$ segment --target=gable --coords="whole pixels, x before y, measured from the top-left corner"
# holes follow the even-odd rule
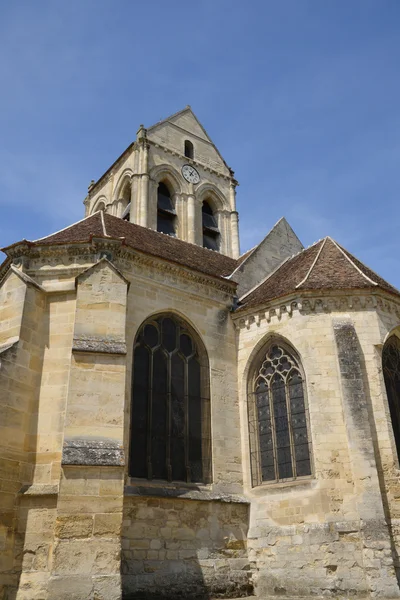
[[[303,246],[293,230],[284,218],[281,218],[262,241],[262,242],[251,251],[247,255],[232,275],[233,279],[238,282],[238,298],[242,297],[269,275],[286,259],[303,250]]]
[[[229,175],[229,169],[221,155],[209,136],[190,108],[187,108],[148,128],[147,133],[149,140],[175,151],[180,154],[184,154],[184,141],[187,139],[191,141],[194,147],[194,157],[195,161],[205,164],[219,171],[225,172]]]

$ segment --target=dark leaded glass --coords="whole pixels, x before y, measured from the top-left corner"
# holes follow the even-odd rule
[[[180,349],[184,356],[188,357],[192,355],[193,351],[192,341],[190,337],[188,335],[184,334],[180,336]]]
[[[174,480],[179,481],[206,481],[210,470],[210,437],[208,384],[202,383],[206,378],[206,372],[203,377],[196,344],[184,324],[174,317],[166,316],[145,324],[138,334],[134,352],[134,367],[132,393],[132,430],[130,462],[130,474],[136,477]]]
[[[145,343],[152,348],[158,345],[159,341],[159,336],[158,329],[153,325],[150,324],[145,326],[143,336]]]
[[[132,475],[138,477],[147,477],[147,434],[148,412],[149,382],[149,354],[146,348],[139,346],[135,350],[134,356],[135,368],[135,377],[133,387],[133,396],[132,409],[133,413],[132,422],[131,459],[130,463]]]
[[[199,361],[195,357],[189,360],[188,367],[188,379],[189,383],[188,396],[189,428],[189,462],[191,470],[190,477],[191,481],[198,482],[203,480],[203,466],[202,462],[203,450],[203,445],[207,445],[207,439],[204,431],[202,437],[202,423],[207,421],[202,416],[202,407],[204,405],[199,395],[201,387],[200,381],[201,371]]]
[[[150,454],[151,472],[149,471],[149,476],[153,478],[164,479],[167,477],[166,459],[166,434],[167,436],[166,422],[168,411],[167,403],[168,383],[167,358],[163,351],[159,348],[153,355],[152,399],[150,421],[151,419],[151,450]]]
[[[383,371],[390,412],[393,430],[396,446],[398,458],[400,459],[400,339],[396,336],[392,336],[386,343],[383,350]]]
[[[163,346],[167,351],[172,352],[176,347],[176,336],[177,338],[175,322],[169,318],[165,318],[162,323],[162,340]]]
[[[249,398],[249,427],[251,447],[251,462],[254,482],[283,480],[311,474],[311,467],[308,426],[302,378],[296,361],[289,353],[278,345],[274,345],[269,348],[257,373],[255,391]],[[255,458],[258,454],[258,468]]]

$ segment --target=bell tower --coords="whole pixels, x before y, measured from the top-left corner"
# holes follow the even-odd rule
[[[147,129],[141,124],[138,130],[136,139],[97,182],[91,185],[85,203],[87,216],[100,209],[132,222],[207,248],[235,258],[239,256],[238,214],[236,210],[236,182],[233,172],[226,163],[191,109],[188,107]]]

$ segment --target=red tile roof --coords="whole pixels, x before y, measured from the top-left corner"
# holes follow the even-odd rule
[[[380,288],[393,294],[400,295],[399,291],[377,275],[340,246],[329,236],[287,260],[254,289],[240,299],[240,306],[238,310],[244,310],[265,304],[275,299],[297,292],[316,290],[337,290],[370,289]]]
[[[237,264],[236,260],[221,254],[129,222],[100,211],[58,232],[44,238],[28,243],[29,245],[40,246],[59,244],[65,244],[89,242],[92,237],[107,238],[123,238],[126,245],[141,252],[161,258],[214,277],[225,277],[232,273]]]
[[[399,291],[377,275],[332,239],[328,237],[283,262],[279,267],[256,287],[240,299],[239,310],[244,310],[266,304],[275,299],[301,291],[372,289],[379,288],[392,294],[400,295]],[[163,259],[213,277],[224,278],[230,275],[251,251],[236,260],[221,254],[132,223],[100,211],[54,234],[32,242],[18,242],[38,247],[52,245],[90,242],[93,237],[109,239],[122,239],[123,243],[137,251]],[[6,260],[1,267],[7,267]],[[10,249],[18,244],[13,244]]]

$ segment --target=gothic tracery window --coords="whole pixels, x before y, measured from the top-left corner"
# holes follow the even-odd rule
[[[383,364],[383,371],[390,412],[393,430],[397,451],[398,458],[400,459],[400,339],[394,335],[389,338],[384,347],[382,356]]]
[[[253,486],[266,482],[276,482],[311,475],[311,453],[307,406],[305,401],[304,382],[299,363],[285,347],[275,342],[269,345],[264,352],[253,376],[248,401],[251,463]]]
[[[161,182],[158,186],[157,195],[157,231],[165,233],[169,235],[175,236],[175,229],[176,213],[172,201],[170,190],[165,183]]]
[[[184,322],[172,315],[164,315],[146,322],[141,328],[135,342],[134,353],[130,458],[130,472],[131,476],[140,478],[190,482],[208,482],[210,478],[211,441],[210,436],[210,406],[208,376],[208,360],[205,352],[193,333]]]

